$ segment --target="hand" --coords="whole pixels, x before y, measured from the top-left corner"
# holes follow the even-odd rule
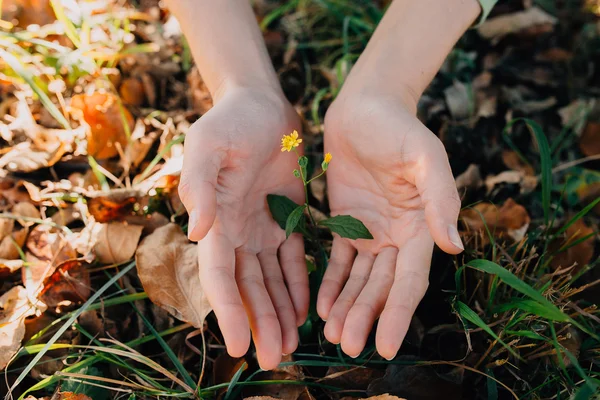
[[[274,94],[263,89],[237,88],[224,93],[215,106],[192,126],[186,136],[184,160],[179,193],[190,215],[188,228],[190,240],[198,241],[198,253],[202,286],[217,317],[229,354],[233,357],[242,357],[249,348],[251,328],[261,369],[273,369],[279,364],[282,354],[289,354],[296,349],[298,342],[297,327],[306,320],[309,298],[308,281],[302,237],[296,233],[285,241],[285,233],[271,217],[265,197],[271,193],[285,195],[298,202],[303,202],[303,184],[293,176],[292,170],[297,167],[296,158],[280,151],[281,136],[299,128],[298,115],[281,94]]]
[[[328,190],[332,215],[346,214],[362,220],[374,236],[374,240],[347,240],[335,235],[330,261],[319,292],[317,310],[320,316],[327,321],[324,332],[327,339],[334,344],[340,343],[344,352],[352,357],[358,356],[363,349],[374,321],[380,317],[376,335],[376,343],[379,354],[387,359],[393,358],[399,349],[409,326],[413,313],[426,291],[434,240],[442,250],[452,254],[458,254],[463,248],[456,226],[460,203],[445,149],[439,139],[420,122],[410,110],[417,105],[399,97],[386,97],[379,94],[371,96],[362,93],[353,97],[339,97],[329,109],[325,123],[325,151],[332,153],[333,159],[327,172]]]

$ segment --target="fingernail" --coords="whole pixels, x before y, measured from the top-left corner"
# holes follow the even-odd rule
[[[189,216],[188,225],[188,238],[189,238],[195,227],[198,223],[199,219],[199,213],[197,209],[193,209]]]
[[[464,250],[464,247],[457,229],[455,225],[450,225],[448,228],[448,236],[451,243],[462,250]]]
[[[395,357],[397,355],[395,355],[389,358],[383,357],[388,361],[392,361]]]
[[[352,355],[348,355],[350,358],[355,359],[360,355],[360,354],[360,353],[353,356]]]

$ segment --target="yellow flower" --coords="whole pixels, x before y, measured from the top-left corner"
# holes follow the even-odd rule
[[[281,152],[286,151],[290,152],[292,149],[298,147],[302,141],[303,140],[298,138],[298,133],[295,129],[290,135],[284,135],[281,141],[281,147],[282,145]]]
[[[328,164],[331,162],[332,158],[331,152],[330,154],[329,152],[325,154],[324,158],[324,162]]]

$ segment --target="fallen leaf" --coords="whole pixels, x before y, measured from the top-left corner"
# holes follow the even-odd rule
[[[303,385],[277,384],[268,385],[259,387],[247,388],[246,392],[255,395],[270,396],[287,400],[297,400],[307,389],[307,387]],[[301,369],[298,365],[291,365],[283,367],[278,367],[273,370],[262,372],[256,376],[258,380],[280,380],[303,381],[305,377]],[[291,355],[282,356],[282,362],[290,362],[294,360]]]
[[[46,307],[42,302],[36,299],[29,299],[27,295],[27,290],[21,286],[15,286],[0,297],[0,371],[4,370],[10,360],[18,350],[25,333],[25,318],[32,315],[38,315],[45,311]]]
[[[57,266],[53,274],[45,279],[43,288],[40,294],[40,298],[49,308],[55,308],[65,301],[76,303],[84,302],[88,299],[91,293],[90,278],[88,268],[88,264],[83,259],[73,259],[64,262]]]
[[[325,376],[321,381],[325,384],[331,385],[345,390],[354,391],[362,391],[366,390],[371,382],[375,379],[383,377],[384,371],[372,368],[356,367],[349,367],[335,366],[333,367],[329,367]]]
[[[29,218],[40,219],[41,217],[39,210],[32,204],[28,202],[19,202],[13,206],[12,212],[14,215],[21,216]],[[27,221],[20,219],[18,219],[19,224],[25,227],[31,226],[36,222]]]
[[[205,317],[211,310],[210,306],[200,284],[197,252],[196,245],[190,243],[180,227],[173,222],[156,230],[142,241],[136,252],[136,262],[139,277],[146,292],[152,301],[168,311],[177,318],[190,323],[197,328],[202,328]]]
[[[473,98],[472,89],[464,83],[457,80],[443,91],[450,113],[454,119],[459,120],[467,118],[473,114],[474,108],[475,106]]]
[[[477,28],[478,33],[485,39],[498,39],[504,36],[541,25],[553,25],[557,23],[558,19],[539,8],[534,6],[522,11],[509,14],[503,15],[489,19]]]
[[[118,155],[117,142],[123,149],[128,142],[127,132],[132,130],[134,125],[134,121],[130,112],[120,104],[118,99],[114,94],[98,91],[91,94],[79,94],[72,97],[71,102],[71,108],[80,112],[83,119],[89,127],[87,134],[87,150],[88,154],[95,158],[100,160],[110,158]]]
[[[485,229],[485,224],[493,235],[500,238],[505,234],[517,241],[523,238],[529,226],[530,218],[526,209],[510,198],[500,207],[491,203],[479,203],[472,207],[462,210],[460,214],[460,218],[468,229],[470,231],[482,233],[484,239],[488,238]]]
[[[532,166],[524,161],[515,151],[511,150],[503,150],[502,155],[502,159],[506,167],[510,168],[510,169],[522,172],[528,176],[534,176],[535,172]]]
[[[586,156],[592,156],[600,154],[600,123],[596,122],[588,122],[583,131],[579,142],[579,146],[582,153]]]
[[[37,146],[34,142],[22,142],[13,147],[0,158],[0,169],[4,168],[8,171],[15,172],[31,172],[43,168],[51,166],[58,162],[65,153],[67,148],[66,143],[59,141],[49,142]]]
[[[119,93],[123,102],[126,104],[134,106],[139,106],[143,105],[145,101],[145,97],[144,86],[140,79],[133,77],[129,77],[123,80],[119,88]]]
[[[93,399],[83,394],[79,394],[71,392],[60,392],[57,400],[93,400]]]
[[[121,219],[125,216],[133,214],[134,206],[142,196],[142,192],[136,190],[124,189],[113,189],[109,193],[101,192],[93,195],[87,199],[88,210],[97,222],[103,223]]]
[[[562,237],[551,241],[548,247],[550,254],[557,252],[553,257],[550,264],[554,269],[565,268],[575,265],[573,273],[577,272],[591,261],[594,254],[595,242],[593,235],[587,239],[573,246],[569,247],[568,246],[576,241],[594,233],[593,229],[585,224],[582,219],[579,219],[569,227],[568,227]],[[562,247],[568,247],[566,250],[558,252]]]
[[[7,14],[18,21],[17,26],[24,28],[30,25],[39,25],[41,26],[49,24],[57,20],[49,0],[5,0],[2,4],[2,11],[3,19],[6,19]]]
[[[20,258],[19,248],[22,248],[27,238],[28,232],[28,228],[22,228],[3,238],[0,242],[0,259],[10,260],[14,260]]]
[[[458,176],[455,180],[456,185],[459,192],[465,189],[476,189],[482,185],[481,173],[478,165],[470,164],[466,170]]]
[[[133,257],[139,242],[143,230],[143,226],[135,225],[131,225],[119,222],[111,222],[113,223],[103,224],[98,233],[94,247],[94,250],[100,262],[106,264],[118,264],[129,260]]]
[[[244,365],[247,361],[243,358],[234,358],[230,356],[226,352],[222,352],[215,360],[213,366],[213,381],[215,385],[230,382],[233,378],[237,371],[244,366],[245,371],[248,367],[246,363],[245,367]],[[227,390],[225,388],[218,393],[223,393]]]
[[[13,205],[19,202],[25,202],[32,201],[36,202],[40,201],[40,196],[39,189],[31,183],[24,181],[19,181],[9,178],[0,179],[0,209],[7,209],[12,208]]]
[[[22,268],[24,264],[24,261],[19,259],[15,260],[6,260],[0,259],[0,278],[4,278]]]
[[[508,171],[504,171],[499,174],[486,177],[484,184],[486,187],[488,194],[492,192],[497,185],[504,184],[518,184],[520,188],[520,193],[530,193],[538,186],[538,180],[536,176],[529,176],[520,171],[510,170]]]
[[[0,218],[0,240],[12,233],[12,232],[14,228],[14,221],[13,219],[5,218]]]

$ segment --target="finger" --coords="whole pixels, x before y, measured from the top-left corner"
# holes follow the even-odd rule
[[[335,236],[333,242],[331,256],[319,290],[317,302],[317,311],[319,315],[323,320],[327,321],[331,309],[342,290],[349,276],[356,253],[355,248],[345,239]]]
[[[349,312],[344,323],[341,341],[342,350],[348,355],[352,357],[357,357],[363,350],[374,322],[378,318],[384,307],[394,280],[394,271],[398,253],[398,249],[394,247],[385,247],[377,256],[367,283],[356,300]]]
[[[433,240],[426,233],[415,237],[407,243],[399,250],[396,266],[394,282],[384,309],[381,314],[376,334],[376,344],[379,354],[389,360],[395,357],[405,336],[416,308],[427,290],[429,279],[429,271],[433,246]]]
[[[280,362],[282,354],[282,337],[278,318],[265,285],[264,279],[258,259],[256,255],[239,249],[235,252],[236,260],[236,279],[244,305],[248,314],[253,337],[256,348],[258,361],[261,368],[265,370],[274,369]]]
[[[297,326],[301,326],[307,318],[310,298],[308,275],[306,264],[303,237],[299,234],[292,234],[281,246],[279,250],[279,254],[281,266],[290,297],[294,308]]]
[[[346,317],[349,311],[354,304],[357,298],[367,282],[375,259],[374,255],[366,253],[359,253],[355,260],[349,277],[341,293],[332,307],[324,329],[324,334],[328,341],[335,344],[340,343],[342,331]]]
[[[205,292],[218,320],[219,326],[222,332],[228,352],[233,357],[241,357],[247,352],[250,342],[250,326],[235,279],[235,256],[233,247],[227,238],[211,230],[207,236],[198,243],[198,255],[202,288]]]
[[[186,144],[184,151],[184,161],[178,188],[179,195],[184,205],[189,213],[188,232],[189,239],[195,241],[201,240],[208,232],[213,224],[215,218],[217,202],[216,197],[216,186],[218,176],[224,156],[223,151],[215,151],[209,148],[199,150],[194,146]],[[187,135],[197,135],[201,132],[192,132],[194,125]],[[198,141],[197,137],[193,140]]]
[[[296,350],[298,343],[298,332],[296,324],[296,314],[289,294],[285,284],[280,265],[275,252],[264,251],[259,254],[258,258],[261,266],[265,284],[278,318],[281,327],[282,343],[282,354],[290,354]]]
[[[419,171],[416,176],[415,182],[425,207],[425,216],[430,233],[437,245],[444,251],[451,254],[457,254],[464,250],[457,228],[457,222],[461,203],[445,149],[442,143],[435,137],[435,142],[430,145],[422,162],[419,167]]]

